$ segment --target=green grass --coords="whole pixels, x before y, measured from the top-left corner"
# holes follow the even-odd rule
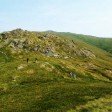
[[[111,46],[112,42],[112,38],[100,38],[92,36],[86,35],[77,34],[62,32],[56,34],[63,36],[66,36],[70,38],[73,38],[78,39],[87,43],[88,44],[95,46],[104,50],[110,53],[112,53],[112,44]]]
[[[62,67],[66,65],[60,65],[60,60],[52,59],[52,57],[50,61],[55,68],[54,70],[50,72],[48,68],[46,69],[47,65],[45,68],[42,65],[46,63],[47,59],[49,59],[49,56],[45,61],[44,57],[38,57],[38,61],[37,63],[33,63],[33,58],[33,54],[32,57],[31,61],[27,64],[24,60],[24,59],[14,61],[2,64],[0,66],[1,71],[0,72],[0,101],[1,101],[0,106],[0,111],[3,112],[8,112],[12,111],[19,112],[31,112],[29,111],[38,112],[64,112],[71,109],[75,109],[77,107],[81,105],[86,105],[87,103],[96,99],[102,98],[106,95],[111,95],[112,89],[111,82],[106,81],[102,81],[94,79],[94,77],[89,74],[85,74],[79,73],[75,70],[73,71],[77,74],[77,78],[75,79],[68,76],[69,71],[74,70],[64,67],[64,68]],[[22,60],[26,67],[18,71],[17,68],[20,64],[21,66]],[[53,65],[54,62],[58,64]],[[33,70],[33,72],[27,72],[30,71]]]
[[[41,83],[41,81],[36,79],[36,82],[35,80],[31,80],[23,83],[15,84],[14,85],[12,84],[8,85],[8,88],[4,83],[4,91],[1,92],[0,97],[1,105],[0,107],[1,111],[7,112],[8,111],[15,111],[19,112],[25,111],[43,112],[58,112],[62,111],[64,112],[70,109],[75,109],[76,106],[84,105],[88,102],[92,100],[98,99],[105,96],[106,95],[111,95],[111,93],[110,93],[112,88],[109,83],[99,82],[89,83],[91,82],[83,82],[72,80],[66,80],[60,79],[59,81],[55,80],[52,80],[48,78],[45,82],[43,78]],[[26,80],[25,78],[22,80]]]
[[[94,101],[90,101],[86,104],[85,105],[77,106],[75,110],[72,110],[74,109],[67,111],[70,112],[89,112],[87,111],[96,112],[111,112],[112,110],[112,97],[110,95],[106,95],[106,96],[102,98],[96,99]]]
[[[5,41],[6,40],[1,39],[1,42],[4,43],[0,51],[3,51],[0,55],[0,112],[104,112],[108,112],[112,111],[111,103],[112,95],[112,78],[111,74],[112,68],[112,59],[111,54],[101,49],[74,38],[69,37],[69,35],[58,35],[56,32],[48,33],[49,35],[46,39],[47,32],[31,32],[20,30],[14,30],[7,34],[9,40],[14,41],[14,39],[27,39],[28,43],[27,48],[23,48],[21,49],[17,47],[11,48],[8,43],[5,47]],[[78,53],[80,53],[80,50],[84,48],[90,50],[95,54],[95,58],[90,58],[83,55],[79,55],[73,54],[74,49]],[[43,53],[47,46],[51,46],[54,52],[60,55],[60,57],[49,56]],[[32,51],[33,46],[40,44],[40,51]],[[70,74],[72,71],[77,77],[71,77]],[[3,54],[4,52],[8,57],[8,61]],[[27,58],[29,58],[29,62],[27,64]],[[35,62],[35,58],[38,60]],[[72,39],[74,42],[73,44]]]

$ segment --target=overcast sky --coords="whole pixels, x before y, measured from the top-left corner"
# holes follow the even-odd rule
[[[112,0],[0,0],[0,32],[5,31],[11,30],[16,28],[20,28],[28,30],[42,31],[47,30],[51,30],[67,32],[71,32],[80,34],[84,34],[97,36],[104,37],[112,37]]]

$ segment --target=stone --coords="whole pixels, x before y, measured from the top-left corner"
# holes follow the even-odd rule
[[[91,51],[84,48],[81,49],[77,51],[75,51],[76,55],[89,58],[95,58],[96,57],[95,54]]]
[[[7,39],[8,38],[6,34],[4,33],[1,34],[2,38],[3,39]]]
[[[65,55],[64,59],[68,59],[70,57],[66,56]]]
[[[76,78],[76,74],[72,72],[70,72],[69,75],[71,78]]]
[[[87,50],[83,50],[82,52],[86,57],[90,57],[95,58],[95,56],[91,51]]]
[[[28,66],[26,64],[22,64],[18,66],[17,69],[17,70],[21,70],[25,68],[26,67]]]
[[[34,51],[38,51],[40,47],[41,46],[37,45],[33,48]]]
[[[53,55],[55,58],[59,58],[61,56],[58,54],[53,54]]]
[[[35,73],[36,72],[32,69],[30,69],[25,72],[30,75],[31,75]]]
[[[45,62],[41,64],[40,67],[45,69],[50,72],[52,72],[54,68],[55,67],[48,62]]]

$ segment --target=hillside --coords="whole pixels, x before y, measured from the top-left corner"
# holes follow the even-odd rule
[[[60,32],[57,32],[58,35],[65,36],[72,38],[75,38],[85,42],[88,44],[93,45],[106,51],[110,53],[112,53],[112,38],[100,38],[93,36],[86,35],[76,34],[63,32],[58,33]]]
[[[112,54],[108,52],[109,50],[111,53],[111,47],[109,47],[107,51],[95,44],[94,40],[92,44],[88,38],[88,41],[85,41],[86,35],[83,39],[83,35],[79,40],[78,36],[72,36],[67,33],[59,33],[50,31],[44,32],[40,32],[28,31],[20,29],[16,29],[8,32],[4,32],[0,34],[0,77],[0,111],[3,112],[53,112],[76,112],[74,111],[82,112],[86,110],[91,110],[96,111],[92,108],[94,108],[94,102],[101,102],[101,99],[104,99],[104,103],[100,103],[106,106],[105,109],[103,105],[101,109],[99,104],[96,108],[96,110],[100,109],[104,110],[104,108],[107,112],[112,111],[112,107],[108,106],[108,104],[112,104],[108,97],[112,98],[112,66]],[[107,44],[103,41],[103,46]],[[92,102],[91,106],[88,102]]]

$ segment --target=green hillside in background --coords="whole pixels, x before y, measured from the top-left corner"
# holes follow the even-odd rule
[[[72,38],[76,38],[87,43],[91,45],[93,45],[106,51],[110,53],[112,53],[112,38],[103,38],[92,36],[77,34],[62,32],[58,33],[57,31],[57,33],[63,36],[66,36]]]

